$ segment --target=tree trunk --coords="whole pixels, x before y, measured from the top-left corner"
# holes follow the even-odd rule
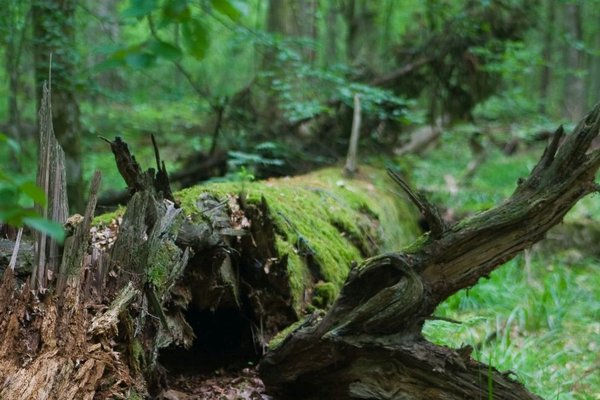
[[[326,5],[322,2],[320,3],[321,11],[325,16],[326,22],[325,39],[324,37],[325,47],[324,61],[326,65],[335,65],[338,61],[338,51],[339,33],[337,28],[337,24],[339,11],[335,3],[329,2]]]
[[[0,376],[12,376],[0,383],[0,398],[92,399],[156,395],[165,384],[163,367],[183,362],[177,349],[190,352],[213,320],[225,319],[226,325],[213,332],[220,344],[235,351],[261,353],[252,344],[265,344],[273,333],[301,317],[303,312],[326,306],[342,290],[328,313],[315,312],[270,350],[261,363],[261,372],[270,392],[284,398],[399,398],[456,399],[485,397],[490,386],[499,399],[536,399],[506,375],[470,359],[470,347],[457,351],[425,342],[420,329],[439,303],[460,289],[470,287],[502,263],[540,239],[582,197],[599,189],[593,180],[600,164],[600,150],[587,150],[600,129],[600,106],[559,146],[563,130],[559,130],[529,178],[522,180],[511,198],[498,207],[448,227],[436,211],[422,196],[411,191],[403,180],[393,175],[428,221],[432,231],[404,252],[373,255],[392,248],[382,237],[396,241],[410,238],[406,215],[412,215],[403,202],[389,196],[390,190],[378,191],[373,183],[383,180],[377,172],[363,167],[358,180],[344,180],[337,169],[300,178],[254,183],[242,182],[187,189],[172,197],[164,184],[165,169],[157,153],[158,172],[141,170],[121,140],[111,142],[120,170],[134,194],[124,214],[105,217],[106,224],[89,230],[97,186],[89,197],[93,200],[64,251],[58,288],[52,278],[46,293],[31,292],[29,284],[18,285],[8,268],[0,292]],[[350,270],[351,260],[369,256],[366,261]],[[190,364],[207,358],[194,352]]]
[[[544,24],[543,45],[543,57],[544,63],[542,67],[540,83],[540,101],[541,112],[544,113],[547,111],[549,96],[548,92],[551,80],[551,69],[554,51],[554,37],[556,33],[555,25],[556,9],[556,1],[552,0],[546,0],[546,23]]]
[[[88,1],[87,7],[92,9],[97,18],[101,21],[99,25],[91,24],[87,27],[86,37],[95,37],[108,39],[110,43],[119,43],[121,40],[121,27],[118,20],[118,0],[104,0],[99,2],[95,1]],[[122,90],[125,86],[125,82],[117,70],[113,69],[106,71],[102,71],[97,77],[97,82],[101,87],[112,90]],[[87,68],[91,68],[96,64],[102,61],[103,57],[97,54],[90,54]],[[180,80],[179,74],[175,74],[175,79]]]
[[[8,133],[14,138],[19,141],[21,140],[20,129],[21,118],[18,99],[20,90],[21,57],[25,39],[24,38],[27,26],[26,19],[26,14],[28,9],[27,5],[19,4],[15,2],[8,2],[3,19],[6,26],[5,37],[5,72],[8,79],[8,94],[7,98],[8,106]]]
[[[578,1],[565,4],[565,23],[567,38],[565,60],[567,71],[564,90],[564,108],[565,116],[570,119],[579,119],[583,115],[586,98],[583,78],[579,75],[584,67],[584,53],[578,48],[583,39],[581,5]]]
[[[560,145],[563,134],[561,126],[528,179],[522,179],[512,196],[499,206],[448,227],[437,216],[435,210],[420,196],[413,193],[400,178],[399,182],[435,229],[412,249],[373,257],[352,269],[337,300],[324,316],[315,315],[307,320],[267,353],[260,363],[260,372],[269,392],[277,395],[282,399],[294,398],[309,399],[326,398],[345,399],[472,399],[490,396],[503,399],[537,399],[509,376],[470,358],[472,348],[466,347],[455,350],[427,342],[420,333],[425,320],[434,318],[433,313],[437,305],[459,290],[470,287],[517,254],[543,238],[548,229],[560,222],[568,210],[582,197],[600,189],[594,181],[600,162],[600,150],[589,150],[591,142],[600,132],[600,104],[577,127]]]
[[[371,70],[377,62],[377,45],[375,47],[377,31],[375,4],[371,1],[366,0],[346,0],[344,3],[344,16],[348,31],[346,39],[348,63],[360,66],[368,66]]]
[[[75,92],[77,81],[76,66],[77,56],[74,52],[75,28],[75,16],[76,0],[33,0],[32,5],[32,16],[34,41],[35,85],[38,99],[42,99],[42,83],[49,78],[49,59],[52,54],[52,70],[51,75],[53,124],[57,139],[65,151],[66,159],[67,188],[70,205],[74,211],[83,211],[83,190],[81,132],[79,117],[80,113]]]

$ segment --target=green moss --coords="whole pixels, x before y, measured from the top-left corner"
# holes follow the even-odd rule
[[[164,241],[161,246],[155,249],[151,249],[151,251],[155,250],[153,255],[149,258],[152,262],[148,269],[147,275],[150,282],[154,284],[157,288],[162,289],[164,285],[167,281],[176,259],[181,254],[179,249],[172,241]]]
[[[135,390],[136,389],[131,389],[131,390],[127,397],[127,400],[143,400],[144,397]]]
[[[363,167],[355,180],[343,177],[340,168],[329,168],[299,177],[257,182],[244,186],[247,204],[258,204],[263,196],[266,200],[277,232],[282,234],[277,236],[275,245],[280,257],[287,256],[287,270],[294,307],[299,312],[304,302],[304,293],[317,279],[330,283],[327,287],[338,292],[346,278],[352,261],[359,261],[380,251],[396,250],[409,243],[417,236],[418,228],[414,216],[416,211],[391,189],[393,184],[387,177],[384,170]],[[223,200],[229,195],[238,193],[243,189],[239,182],[227,183],[212,183],[183,190],[175,194],[187,214],[194,219],[201,218],[196,202],[200,194],[208,192]],[[318,268],[311,280],[310,261]]]
[[[293,245],[286,240],[282,239],[280,235],[276,235],[276,240],[275,245],[277,252],[280,256],[287,256],[287,272],[291,295],[293,308],[298,311],[302,310],[306,282],[310,282],[310,272],[305,264],[298,255]]]
[[[92,221],[92,225],[96,226],[101,225],[108,225],[112,223],[112,221],[124,215],[126,208],[122,206],[118,206],[117,210],[107,213],[96,216]]]
[[[285,338],[304,323],[308,317],[308,315],[292,324],[276,334],[269,342],[268,345],[269,350],[273,350],[282,344]]]
[[[131,356],[131,365],[134,371],[138,372],[142,372],[142,370],[145,365],[145,356],[143,347],[139,339],[133,338],[130,343],[130,349],[129,349]]]
[[[316,307],[321,309],[325,309],[329,307],[334,301],[338,294],[338,289],[333,283],[329,282],[319,282],[315,285],[313,293],[312,304]]]

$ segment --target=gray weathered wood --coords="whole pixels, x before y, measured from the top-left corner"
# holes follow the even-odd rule
[[[42,217],[62,224],[66,221],[68,214],[68,204],[66,188],[65,163],[65,155],[54,134],[52,122],[51,91],[46,81],[43,87],[43,96],[39,112],[40,130],[38,153],[38,160],[37,185],[43,189],[47,199],[46,205],[39,205],[35,207]],[[56,241],[43,232],[36,232],[36,260],[30,280],[32,289],[44,292],[47,288],[48,281],[58,270],[61,260],[60,246]]]

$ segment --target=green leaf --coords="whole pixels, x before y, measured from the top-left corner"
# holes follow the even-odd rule
[[[150,52],[158,57],[164,58],[172,61],[181,58],[182,54],[181,50],[177,47],[166,42],[158,40],[152,40],[148,42],[147,47]]]
[[[157,0],[130,0],[130,5],[127,9],[123,11],[122,15],[125,17],[132,17],[141,18],[149,14],[157,8],[158,4]]]
[[[14,183],[13,179],[7,174],[0,170],[0,182],[8,183],[9,184],[13,185]]]
[[[18,142],[4,134],[0,133],[0,142],[4,142],[5,143],[10,147],[11,147],[14,152],[17,153],[20,151],[20,146]]]
[[[183,22],[188,21],[191,17],[191,11],[188,5],[188,0],[167,0],[163,7],[163,19],[168,22]]]
[[[30,209],[26,209],[16,206],[6,209],[0,208],[0,222],[10,225],[18,227],[23,225],[23,219],[27,217],[36,216],[38,215],[34,211]]]
[[[63,242],[65,237],[65,233],[64,229],[62,225],[52,221],[43,218],[38,216],[33,217],[27,217],[23,219],[24,224],[31,228],[39,231],[48,235],[57,241],[61,243]]]
[[[122,59],[116,58],[111,56],[105,60],[100,62],[100,63],[94,65],[93,70],[98,73],[111,69],[118,67],[121,67],[125,65],[124,59]]]
[[[10,186],[6,187],[0,187],[0,207],[4,208],[16,206],[18,201],[18,193],[14,186]]]
[[[211,0],[211,3],[214,9],[220,13],[230,18],[231,20],[236,21],[240,18],[242,13],[228,0]]]
[[[30,181],[20,184],[19,188],[24,194],[36,203],[42,206],[46,206],[46,196],[43,190],[34,183]]]
[[[208,32],[202,23],[199,20],[193,19],[181,25],[182,27],[182,36],[184,45],[191,56],[201,61],[205,57],[209,44]]]
[[[129,66],[136,69],[142,69],[147,68],[153,65],[156,59],[155,55],[145,52],[133,52],[129,54],[125,58],[125,63]]]

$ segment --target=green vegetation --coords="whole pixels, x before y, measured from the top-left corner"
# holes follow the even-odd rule
[[[500,370],[510,370],[531,390],[547,399],[595,399],[600,391],[600,381],[598,371],[600,340],[600,279],[598,273],[600,262],[568,247],[551,254],[535,246],[524,255],[516,258],[492,273],[490,279],[480,281],[474,288],[457,293],[439,306],[434,315],[462,322],[458,324],[439,320],[426,322],[425,336],[434,342],[456,348],[466,345],[474,346],[473,356],[480,361],[491,364]],[[487,146],[490,156],[478,170],[469,187],[461,187],[456,195],[451,195],[443,175],[450,174],[459,178],[466,169],[466,163],[450,155],[448,148],[466,147],[467,136],[453,136],[451,147],[448,142],[430,154],[427,163],[415,159],[414,179],[418,185],[430,191],[435,199],[454,208],[461,213],[477,212],[496,204],[512,192],[516,186],[516,179],[527,174],[542,151],[539,145],[533,151],[509,156]],[[578,204],[564,219],[571,222],[584,215],[597,215],[599,205],[596,198],[591,198]],[[524,131],[532,129],[522,125]]]
[[[37,186],[35,182],[29,177],[21,174],[9,173],[0,168],[0,224],[5,223],[17,227],[26,226],[30,228],[44,233],[60,242],[64,241],[65,233],[61,225],[42,217],[38,211],[34,209],[34,205],[41,207],[45,207],[47,202],[46,196],[43,190]],[[12,153],[9,157],[15,158],[19,155],[21,150],[19,144],[14,140],[0,133],[0,142],[9,147]]]

